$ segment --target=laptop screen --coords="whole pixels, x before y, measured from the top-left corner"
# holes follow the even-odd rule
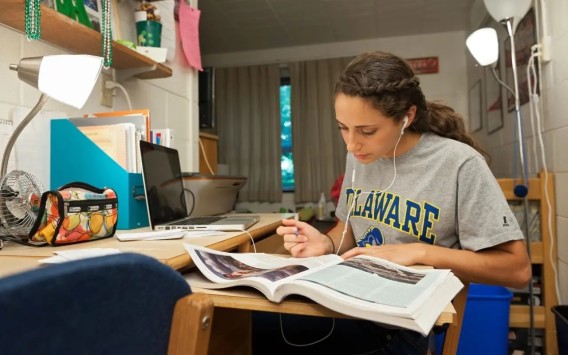
[[[143,141],[140,141],[141,156],[143,171],[143,178],[145,187],[150,223],[152,227],[156,225],[170,222],[179,219],[187,217],[183,183],[181,176],[181,170],[178,151],[174,149]]]

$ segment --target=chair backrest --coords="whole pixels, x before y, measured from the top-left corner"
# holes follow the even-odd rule
[[[196,299],[184,278],[173,269],[152,258],[138,254],[124,253],[114,255],[74,261],[40,268],[5,278],[0,280],[0,351],[4,354],[160,354],[189,352],[198,349],[206,354],[210,328],[203,316],[212,317],[212,302],[202,298]],[[198,306],[200,319],[192,311]],[[181,337],[180,328],[194,333],[185,332]],[[200,323],[194,325],[188,322]]]

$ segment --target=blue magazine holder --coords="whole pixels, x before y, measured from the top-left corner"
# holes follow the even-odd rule
[[[143,188],[142,173],[129,173],[104,152],[72,123],[67,119],[53,119],[51,123],[51,140],[50,179],[51,189],[55,189],[65,184],[76,181],[84,182],[100,188],[105,187],[113,188],[118,196],[118,229],[131,229],[149,226],[147,208]]]

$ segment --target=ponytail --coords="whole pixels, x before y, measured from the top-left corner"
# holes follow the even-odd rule
[[[425,101],[427,109],[419,114],[417,111],[417,116],[413,124],[409,129],[419,132],[430,132],[439,136],[459,141],[472,147],[485,157],[488,162],[491,162],[491,157],[479,144],[471,135],[467,133],[463,117],[452,108],[439,102],[435,102]]]

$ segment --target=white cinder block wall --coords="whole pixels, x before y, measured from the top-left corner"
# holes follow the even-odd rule
[[[188,66],[178,41],[178,48],[174,60],[165,64],[172,68],[173,76],[161,79],[142,80],[131,78],[119,83],[125,87],[130,97],[133,108],[149,108],[151,115],[151,126],[155,128],[170,128],[174,130],[174,147],[180,150],[182,170],[195,172],[199,170],[197,71]],[[27,41],[24,35],[0,24],[0,40],[2,47],[0,54],[0,77],[2,81],[0,88],[0,119],[11,120],[14,107],[23,106],[31,109],[36,103],[40,94],[38,90],[19,80],[16,72],[9,70],[9,64],[17,64],[20,58],[58,54],[68,54],[65,51],[39,41]],[[44,106],[44,110],[64,112],[71,116],[78,116],[84,113],[127,110],[128,106],[123,92],[117,88],[112,108],[101,106],[101,80],[100,78],[87,103],[81,110],[50,100]],[[197,0],[191,0],[192,5],[197,8]],[[47,133],[37,139],[45,139],[50,135]],[[49,162],[45,162],[44,169],[49,170]]]

